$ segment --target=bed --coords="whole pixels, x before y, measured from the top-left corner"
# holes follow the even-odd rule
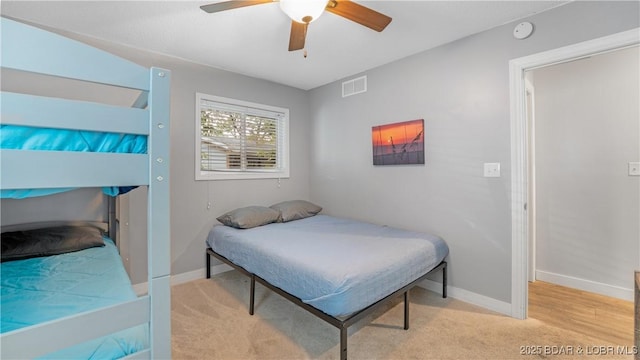
[[[5,91],[4,82],[1,97],[2,121],[0,131],[0,183],[3,202],[21,202],[21,198],[43,197],[80,188],[103,188],[108,204],[100,235],[101,243],[88,248],[68,250],[53,254],[45,253],[6,259],[5,239],[22,230],[40,230],[39,234],[30,237],[38,248],[45,243],[43,239],[56,233],[58,227],[10,224],[14,227],[30,226],[30,229],[8,229],[3,222],[2,300],[2,331],[0,345],[2,358],[170,358],[170,291],[169,194],[169,98],[170,72],[159,68],[146,68],[80,42],[1,16],[2,71],[27,77],[34,75],[43,76],[33,92]],[[115,237],[117,226],[114,196],[140,186],[147,187],[148,207],[147,218],[148,293],[142,296],[135,295],[119,255]],[[51,96],[40,91],[54,86],[56,79],[69,79],[79,83],[133,91],[138,94],[129,107],[64,97],[66,88]]]
[[[3,261],[0,265],[0,307],[3,311],[0,315],[0,333],[5,333],[83,312],[89,311],[136,299],[136,295],[131,286],[129,278],[124,268],[116,244],[109,238],[103,235],[101,244],[97,243],[88,248],[54,255],[34,257],[5,261],[7,242],[11,242],[12,234],[37,234],[32,239],[41,243],[47,240],[39,237],[50,235],[60,229],[90,230],[95,227],[75,225],[73,227],[61,225],[24,231],[3,232]],[[44,355],[48,359],[118,359],[137,352],[148,346],[147,329],[146,324],[125,330],[65,349]],[[16,235],[14,238],[22,243],[27,242]],[[100,231],[96,231],[96,235],[102,235]]]
[[[257,206],[237,209],[218,218],[224,225],[213,226],[207,238],[206,261],[207,277],[210,278],[211,255],[250,277],[251,281],[249,312],[253,315],[255,285],[257,281],[336,327],[340,330],[340,358],[347,359],[347,328],[400,295],[404,295],[404,328],[409,329],[409,290],[425,279],[428,275],[441,270],[443,274],[443,297],[446,297],[446,257],[448,253],[448,246],[439,236],[320,214],[321,207],[306,201],[296,200],[276,204],[268,208]],[[243,219],[250,218],[250,222],[236,221],[239,217]],[[276,210],[269,215],[262,215],[270,212],[266,209]],[[312,209],[307,211],[300,208]]]

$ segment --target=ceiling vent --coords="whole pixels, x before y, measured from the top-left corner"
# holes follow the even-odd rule
[[[343,82],[342,85],[342,97],[345,97],[365,92],[367,91],[367,77],[363,76],[358,78]]]

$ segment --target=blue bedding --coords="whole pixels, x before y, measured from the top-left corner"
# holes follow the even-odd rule
[[[92,310],[136,298],[116,247],[110,239],[105,238],[105,246],[60,255],[5,262],[0,264],[1,283],[0,294],[0,317],[2,333],[47,321],[86,311]],[[146,326],[139,326],[75,346],[42,357],[48,359],[116,359],[145,348],[148,342]],[[100,326],[100,324],[87,324],[87,326]]]
[[[231,261],[324,312],[337,317],[349,315],[370,305],[427,273],[441,262],[448,254],[448,245],[437,236],[324,215],[317,215],[312,217],[284,223],[274,223],[249,229],[237,229],[226,226],[214,226],[209,233],[207,240],[208,246]]]
[[[86,131],[29,127],[24,126],[0,125],[0,149],[18,149],[27,150],[60,151],[105,152],[130,153],[146,153],[147,147],[147,137],[140,135],[109,133]],[[22,198],[47,195],[72,190],[64,188],[62,189],[41,189],[1,190],[0,198]],[[126,192],[132,188],[106,187],[102,189],[107,194],[113,196]]]

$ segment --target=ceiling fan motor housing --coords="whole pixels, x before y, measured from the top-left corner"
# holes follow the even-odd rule
[[[328,0],[280,0],[279,2],[281,10],[293,20],[300,23],[309,23],[318,19],[322,14],[327,6]]]

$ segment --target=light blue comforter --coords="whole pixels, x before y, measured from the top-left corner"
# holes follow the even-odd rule
[[[111,240],[105,238],[105,247],[92,248],[81,251],[52,256],[5,262],[0,264],[1,283],[0,294],[0,325],[2,333],[62,317],[111,305],[136,298],[116,247]],[[144,348],[148,344],[146,326],[138,326],[115,334],[94,340],[45,356],[46,359],[117,359]],[[86,324],[87,328],[101,324]]]
[[[275,223],[250,229],[241,230],[225,226],[214,226],[208,235],[207,243],[213,250],[258,276],[332,316],[346,316],[374,303],[430,271],[448,255],[448,246],[441,238],[433,235],[324,215],[318,215],[309,218],[283,223]]]
[[[86,131],[41,128],[9,125],[0,125],[0,149],[12,149],[54,151],[104,152],[131,153],[146,153],[147,147],[147,137],[140,135],[109,133]],[[37,189],[1,190],[0,198],[22,198],[47,195],[67,191],[72,189],[62,188],[64,189]],[[106,187],[102,189],[107,194],[113,196],[118,195],[122,190],[117,187]]]

